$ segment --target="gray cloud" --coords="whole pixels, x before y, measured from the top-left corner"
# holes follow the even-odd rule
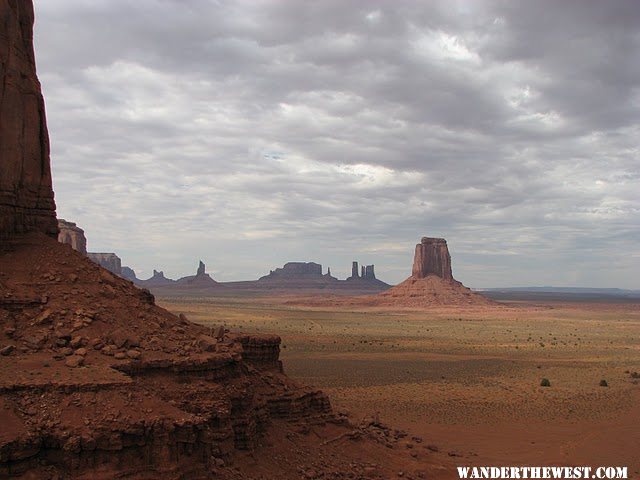
[[[543,284],[640,288],[636,273],[640,267],[638,138],[640,133],[640,11],[634,1],[586,1],[308,2],[280,1],[258,2],[147,0],[137,2],[113,1],[49,0],[36,3],[36,41],[38,68],[46,99],[59,215],[84,226],[91,249],[114,251],[144,276],[158,266],[174,277],[190,273],[199,257],[206,260],[215,277],[224,280],[254,278],[289,260],[315,260],[346,277],[352,258],[377,265],[380,278],[400,282],[409,272],[413,244],[423,235],[445,236],[450,242],[456,276],[471,287]]]

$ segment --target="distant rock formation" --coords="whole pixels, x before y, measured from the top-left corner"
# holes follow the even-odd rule
[[[373,264],[371,265],[367,265],[365,268],[364,278],[367,279],[376,279],[374,270],[374,266]]]
[[[362,265],[360,268],[360,274],[358,274],[358,269],[359,263],[356,261],[352,261],[352,275],[346,279],[347,281],[362,280],[369,281],[376,280],[374,269],[374,265]]]
[[[200,288],[204,288],[213,286],[217,286],[220,284],[212,279],[206,272],[206,266],[200,259],[196,274],[196,275],[189,276],[178,279],[176,283],[181,286],[195,287]]]
[[[435,275],[447,281],[453,281],[451,265],[451,259],[446,240],[442,238],[423,237],[420,243],[416,245],[412,273],[413,278],[424,278],[430,275]]]
[[[122,266],[121,271],[121,277],[126,279],[135,283],[138,280],[136,276],[135,271],[131,268],[127,266]]]
[[[358,262],[357,261],[353,261],[352,264],[352,273],[350,278],[352,279],[359,278],[358,266]]]
[[[36,75],[35,57],[33,47],[33,25],[34,15],[32,2],[3,2],[0,6],[0,18],[2,45],[0,52],[0,76],[2,83],[0,90],[0,239],[7,239],[16,234],[31,231],[40,231],[56,239],[58,233],[49,157],[49,140],[46,123],[44,102],[39,81]]]
[[[144,280],[138,280],[137,283],[138,284],[148,288],[166,286],[171,285],[175,285],[176,281],[168,278],[164,275],[163,271],[156,271],[154,268],[153,272],[153,276],[148,279]]]
[[[88,252],[87,255],[91,260],[105,268],[118,276],[122,276],[122,270],[121,259],[114,253],[106,253]]]
[[[75,223],[67,221],[63,219],[58,219],[58,225],[59,231],[58,238],[58,242],[70,245],[75,250],[87,256],[87,242],[84,230],[78,227]]]
[[[260,278],[259,281],[273,279],[297,279],[307,277],[322,277],[322,265],[314,262],[287,262],[282,268],[278,268],[274,270],[271,270],[269,274]]]
[[[400,284],[388,290],[366,300],[368,305],[416,307],[478,305],[488,305],[494,302],[472,291],[453,278],[451,266],[451,259],[445,239],[437,238],[423,237],[420,243],[416,245],[412,271],[412,275]]]

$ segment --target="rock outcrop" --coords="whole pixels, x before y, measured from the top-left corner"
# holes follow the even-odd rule
[[[32,36],[34,17],[33,7],[30,1],[14,1],[2,0],[0,4],[0,44],[0,77],[2,83],[0,89],[0,240],[9,238],[15,234],[30,231],[39,231],[55,238],[58,233],[49,157],[49,141],[46,123],[44,102],[36,70]]]
[[[196,276],[201,276],[205,275],[206,271],[205,273],[206,267],[205,265],[200,259],[199,263],[199,267],[198,265]]]
[[[451,266],[451,259],[445,239],[437,238],[423,237],[420,243],[416,245],[411,276],[398,285],[373,297],[364,300],[367,305],[416,307],[447,306],[454,305],[461,306],[484,305],[495,303],[485,297],[469,289],[453,278]]]
[[[345,280],[350,281],[355,281],[360,280],[369,281],[373,281],[377,280],[375,276],[374,265],[362,265],[360,268],[360,272],[358,275],[358,269],[359,263],[356,261],[352,261],[352,275]]]
[[[114,253],[108,253],[88,252],[87,255],[89,259],[100,265],[118,276],[122,276],[122,263],[120,258]]]
[[[58,219],[58,229],[59,227],[58,241],[61,243],[70,245],[75,250],[86,256],[87,254],[87,241],[84,230],[77,226],[76,223],[70,222],[63,219]]]
[[[424,278],[430,275],[434,275],[448,281],[453,281],[451,265],[451,259],[446,240],[442,238],[423,237],[420,243],[416,245],[412,273],[412,277],[416,278]]]
[[[352,279],[359,278],[358,263],[357,261],[353,261],[352,264],[352,273],[350,278]]]
[[[216,287],[220,284],[213,279],[206,272],[206,268],[205,264],[200,260],[197,270],[196,275],[188,276],[180,278],[176,281],[176,285],[181,287],[198,288]]]
[[[167,278],[162,271],[158,271],[154,269],[153,274],[149,279],[143,280],[138,280],[136,283],[147,288],[159,287],[173,285],[177,282],[172,279]]]
[[[374,269],[374,265],[368,265],[365,267],[365,271],[364,278],[367,279],[376,279]]]

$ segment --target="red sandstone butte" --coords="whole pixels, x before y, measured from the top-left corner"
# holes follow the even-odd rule
[[[34,230],[55,237],[58,231],[49,159],[49,140],[46,124],[44,102],[36,72],[33,44],[33,33],[34,11],[31,1],[11,1],[5,0],[0,3],[0,42],[3,46],[0,50],[0,76],[2,84],[0,90],[0,239],[6,239],[15,234]]]
[[[442,238],[423,237],[420,243],[416,245],[414,260],[412,271],[412,277],[417,278],[424,278],[430,275],[435,275],[447,281],[453,281],[451,265],[451,259],[446,240]]]

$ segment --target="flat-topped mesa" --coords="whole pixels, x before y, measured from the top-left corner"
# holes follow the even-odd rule
[[[70,245],[75,250],[87,256],[87,242],[84,230],[77,226],[76,223],[70,222],[63,219],[58,219],[58,225],[59,231],[58,238],[58,242]]]
[[[430,275],[434,275],[448,281],[453,281],[451,265],[451,259],[446,240],[442,238],[423,237],[420,243],[416,245],[412,273],[412,278],[424,278]]]
[[[1,37],[3,46],[0,50],[0,77],[2,81],[0,92],[0,239],[10,239],[16,234],[32,231],[39,231],[55,238],[58,233],[49,157],[49,139],[46,124],[44,101],[36,71],[33,43],[33,33],[34,11],[31,2],[13,2],[1,1],[0,6],[0,23],[2,27]]]
[[[260,278],[259,280],[279,278],[285,279],[289,278],[322,277],[322,265],[314,262],[288,262],[281,268],[276,268],[275,270],[271,270],[269,274]]]

